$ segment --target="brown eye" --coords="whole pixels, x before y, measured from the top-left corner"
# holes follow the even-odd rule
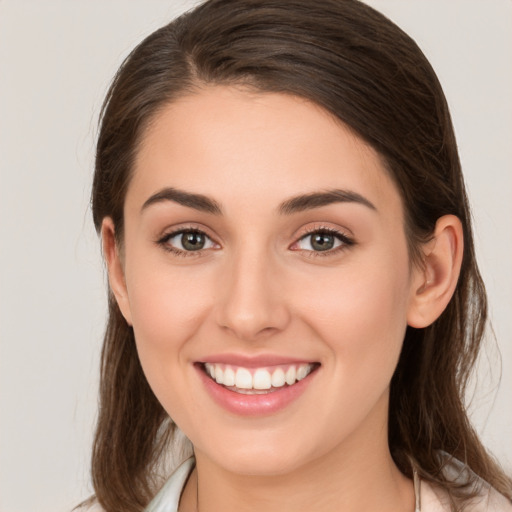
[[[205,245],[206,238],[203,233],[195,232],[186,232],[181,234],[181,244],[185,250],[193,251],[203,249]]]
[[[346,242],[343,236],[338,234],[322,231],[318,231],[316,232],[310,233],[300,239],[297,243],[297,248],[302,250],[320,252],[331,250],[341,246]]]
[[[335,236],[331,234],[321,233],[317,233],[310,235],[310,243],[313,250],[319,251],[323,251],[331,249],[334,247],[336,240]]]
[[[159,242],[172,250],[180,252],[190,252],[199,251],[205,249],[209,249],[217,247],[215,243],[203,232],[196,230],[189,230],[183,231],[184,230],[176,232],[170,234],[165,237]]]

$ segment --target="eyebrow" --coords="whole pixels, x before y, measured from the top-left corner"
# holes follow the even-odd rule
[[[376,207],[367,199],[361,195],[353,191],[337,189],[331,189],[325,191],[308,193],[291,198],[283,202],[278,208],[278,212],[283,215],[291,215],[291,214],[321,207],[336,203],[353,203],[360,204],[367,207],[372,210],[377,211]],[[149,197],[144,203],[141,209],[142,212],[151,205],[163,202],[169,201],[204,212],[216,215],[222,215],[222,209],[219,204],[215,200],[204,195],[188,192],[171,187],[166,187]]]
[[[281,204],[279,208],[279,213],[287,215],[321,207],[336,203],[353,203],[360,204],[367,207],[372,210],[377,211],[377,208],[367,199],[361,195],[353,191],[337,189],[332,189],[320,192],[315,192],[298,196],[290,199]]]
[[[141,212],[151,205],[167,201],[171,201],[186,207],[192,208],[200,211],[217,215],[222,215],[222,210],[219,204],[214,200],[201,194],[186,192],[172,187],[168,187],[161,190],[148,198],[144,203],[141,209]]]

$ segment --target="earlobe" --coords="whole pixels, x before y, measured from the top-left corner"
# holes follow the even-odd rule
[[[128,324],[132,326],[131,314],[124,272],[123,264],[119,246],[115,237],[115,227],[111,217],[105,217],[102,222],[101,233],[103,253],[107,267],[108,273],[109,284],[120,310]]]
[[[413,281],[412,294],[407,317],[408,323],[411,327],[422,328],[432,324],[442,313],[451,299],[457,284],[462,262],[463,248],[463,231],[460,219],[453,215],[446,215],[438,219],[432,240],[426,244],[424,248],[423,267],[415,270],[416,275]]]

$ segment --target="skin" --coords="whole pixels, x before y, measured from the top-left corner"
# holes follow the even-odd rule
[[[397,362],[407,324],[420,328],[432,322],[443,310],[455,288],[462,252],[461,223],[452,215],[439,219],[433,241],[425,246],[422,267],[411,264],[405,237],[403,207],[399,193],[375,151],[317,105],[288,95],[251,92],[237,87],[206,87],[163,108],[144,133],[125,203],[125,227],[123,247],[116,246],[112,221],[104,219],[102,234],[112,290],[127,321],[133,326],[140,360],[149,383],[164,408],[193,443],[197,464],[183,494],[179,510],[195,510],[198,495],[200,511],[335,511],[412,511],[414,506],[413,484],[398,471],[390,455],[387,440],[389,384]],[[321,363],[302,395],[285,408],[271,415],[248,417],[225,412],[205,390],[194,364],[210,355],[227,353],[247,355],[272,354]],[[358,194],[373,206],[346,200],[283,215],[278,208],[289,198],[337,188]],[[149,198],[169,187],[212,198],[223,214],[202,211],[170,200],[157,200],[144,207]],[[182,228],[202,230],[209,237],[204,249],[183,255],[168,250],[179,245],[181,238],[166,236]],[[312,250],[310,232],[320,228],[335,230],[352,241],[352,245],[335,238],[337,247],[324,252]]]

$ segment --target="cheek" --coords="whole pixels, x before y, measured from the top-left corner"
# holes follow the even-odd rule
[[[380,425],[385,424],[387,416],[387,392],[399,358],[407,323],[408,271],[388,260],[389,264],[346,268],[342,269],[322,287],[311,283],[309,300],[302,304],[303,317],[312,331],[316,333],[326,349],[324,370],[334,392],[325,395],[325,400],[316,404],[318,414],[328,417],[326,437],[336,439],[355,431],[371,416]]]
[[[408,259],[397,254],[384,254],[368,263],[358,259],[357,264],[342,266],[329,274],[329,279],[311,281],[308,285],[309,292],[305,301],[305,293],[299,307],[305,320],[315,332],[318,332],[327,345],[337,364],[342,366],[343,370],[339,375],[355,378],[359,375],[364,376],[381,374],[383,379],[390,379],[398,360],[407,324],[407,313],[410,283],[409,278]],[[302,297],[297,289],[295,296]]]
[[[166,264],[160,259],[151,262],[150,258],[141,259],[134,250],[132,260],[126,264],[126,281],[136,343],[140,361],[147,379],[157,396],[165,402],[170,399],[166,390],[174,389],[188,377],[179,376],[171,369],[186,366],[189,361],[187,348],[208,312],[211,302],[211,294],[207,279],[200,275],[200,270],[196,271],[192,280],[186,271]],[[139,261],[144,261],[144,265],[138,265]],[[179,392],[172,395],[179,396]]]
[[[131,259],[126,262],[126,279],[131,312],[135,329],[139,331],[141,341],[150,340],[155,343],[162,342],[166,345],[170,344],[174,338],[179,339],[197,325],[199,319],[207,307],[210,300],[209,281],[206,270],[199,265],[192,270],[170,265],[165,254],[154,251],[145,251],[134,248],[131,253]]]

